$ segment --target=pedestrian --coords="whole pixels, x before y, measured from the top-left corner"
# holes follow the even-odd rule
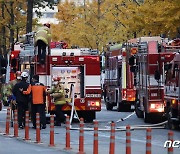
[[[49,49],[51,38],[50,29],[50,25],[51,24],[47,23],[45,24],[41,27],[38,28],[36,33],[35,40],[35,48],[37,45],[38,49],[38,59],[39,63],[44,64],[45,64],[46,52],[46,48],[48,47]]]
[[[28,88],[27,91],[23,91],[23,94],[30,94],[30,92],[32,96],[31,113],[33,125],[33,128],[36,128],[36,113],[39,113],[40,114],[40,118],[41,128],[44,129],[46,128],[46,122],[45,109],[46,93],[46,88],[43,84],[39,82],[39,75],[34,75],[32,79],[33,82],[32,83]]]
[[[61,122],[65,123],[63,122],[65,122],[65,118],[64,114],[62,110],[63,105],[66,104],[65,94],[63,86],[60,84],[60,80],[58,81],[55,80],[54,85],[54,87],[46,93],[49,93],[50,95],[54,100],[55,105],[55,109],[56,121],[55,126],[61,126]]]
[[[22,89],[24,92],[29,87],[29,83],[27,83],[27,79],[29,75],[27,72],[22,72],[21,76],[22,80],[20,82],[16,83],[13,89],[12,90],[14,97],[15,95],[17,107],[18,113],[18,120],[19,128],[23,129],[25,125],[25,112],[28,111],[28,105],[29,99],[29,95],[25,95],[22,93]]]

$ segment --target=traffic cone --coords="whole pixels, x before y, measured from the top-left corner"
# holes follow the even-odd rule
[[[131,154],[131,137],[130,126],[128,126],[130,125],[126,126],[126,154]]]
[[[25,140],[29,140],[29,111],[26,111],[25,116]]]
[[[93,150],[93,154],[98,154],[98,121],[94,120],[94,139]]]
[[[151,130],[152,132],[151,128],[147,128],[146,131],[146,154],[151,154]]]
[[[14,137],[18,137],[18,115],[17,110],[14,110]]]
[[[168,140],[173,142],[174,141],[173,138],[174,133],[171,131],[169,131],[168,134]],[[173,150],[174,151],[172,146],[170,147],[168,147],[168,154],[173,154]]]
[[[84,122],[83,118],[80,118],[80,124],[79,137],[79,150],[78,154],[85,154],[84,149]]]
[[[36,142],[39,143],[40,143],[40,114],[38,113],[36,113]]]
[[[9,135],[10,123],[10,108],[7,109],[6,123],[5,135]]]
[[[51,115],[50,118],[50,142],[49,146],[51,146],[51,147],[55,146],[54,141],[54,115]]]
[[[70,150],[71,149],[70,144],[70,117],[68,116],[66,116],[66,147],[63,149],[67,150]]]
[[[109,154],[114,154],[115,152],[115,124],[113,121],[111,124],[111,130],[110,143],[110,149]]]

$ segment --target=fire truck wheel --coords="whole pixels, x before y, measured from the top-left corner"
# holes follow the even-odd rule
[[[106,109],[108,110],[112,110],[113,109],[113,105],[108,102],[106,102]]]
[[[135,105],[135,112],[138,118],[143,118],[144,117],[143,113],[144,112],[139,109],[139,106],[136,102]]]
[[[96,118],[96,114],[95,111],[91,111],[87,112],[89,111],[82,112],[84,111],[80,111],[79,113],[78,111],[78,116],[79,118],[83,118],[84,120],[84,122],[91,122]]]
[[[178,126],[179,124],[175,122],[177,121],[173,121],[172,118],[173,113],[172,109],[169,109],[169,111],[167,117],[168,123],[167,121],[166,128],[174,130],[174,129],[178,129],[179,127]]]
[[[151,114],[149,113],[144,112],[144,122],[146,123],[150,123],[151,121]]]
[[[124,103],[122,101],[120,104],[119,102],[117,108],[118,112],[124,111]]]

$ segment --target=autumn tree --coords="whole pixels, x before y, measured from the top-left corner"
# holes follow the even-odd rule
[[[75,5],[74,1],[66,0],[65,2],[58,5],[58,9],[59,11],[56,16],[60,22],[52,28],[52,35],[55,40],[60,39],[67,41],[71,45],[75,44],[79,46],[86,47],[94,48],[102,50],[105,45],[109,42],[121,42],[127,39],[128,34],[127,29],[126,21],[130,19],[130,12],[127,16],[127,9],[129,4],[138,5],[134,2],[127,1],[121,0],[95,0],[87,1],[82,5]]]
[[[146,36],[160,35],[164,34],[167,37],[173,38],[180,34],[179,28],[180,18],[180,5],[179,0],[172,0],[174,1],[168,0],[146,0],[142,5],[138,6],[134,13],[131,13],[131,22],[127,23],[128,27],[128,31],[132,31],[131,32],[135,31],[138,33],[138,37],[139,36],[147,35]]]
[[[9,48],[10,50],[13,46],[15,40],[14,39],[15,34],[17,36],[20,30],[24,28],[25,22],[25,16],[23,16],[21,11],[24,9],[25,11],[26,6],[24,5],[23,0],[1,0],[0,3],[0,13],[1,11],[0,24],[1,22],[0,27],[2,30],[2,37],[0,37],[1,41],[0,43],[1,47],[1,53],[2,55],[6,55],[8,51]],[[16,38],[17,40],[17,37]]]

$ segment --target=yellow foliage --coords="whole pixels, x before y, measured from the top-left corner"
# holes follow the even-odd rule
[[[96,48],[100,50],[109,42],[121,42],[134,37],[165,34],[170,37],[175,37],[177,34],[177,28],[180,27],[180,5],[179,0],[147,0],[143,3],[136,3],[131,0],[96,0],[86,1],[86,5],[77,5],[71,0],[66,0],[65,3],[61,2],[58,6],[59,11],[56,16],[59,20],[59,24],[54,26],[52,33],[54,40],[63,40],[68,42],[69,46],[73,45],[77,45],[81,47],[85,47]]]

